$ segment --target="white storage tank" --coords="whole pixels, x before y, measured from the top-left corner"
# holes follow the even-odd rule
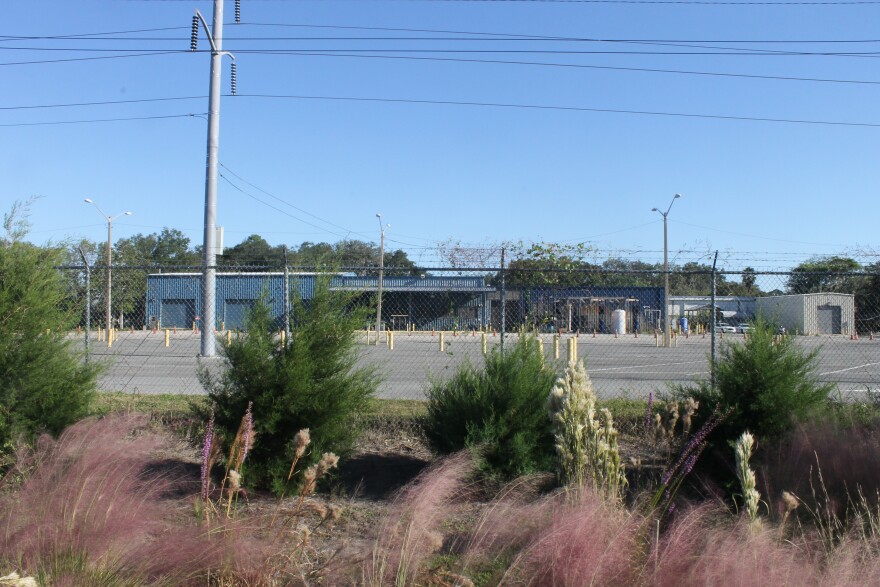
[[[621,335],[626,333],[626,311],[622,309],[617,309],[611,312],[611,333]]]

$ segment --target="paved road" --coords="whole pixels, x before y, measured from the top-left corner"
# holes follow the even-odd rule
[[[650,392],[665,389],[668,383],[683,383],[708,376],[709,336],[678,337],[676,347],[658,349],[653,336],[589,336],[576,338],[578,357],[586,358],[591,378],[600,397],[621,397],[644,398]],[[140,332],[128,333],[122,332],[109,350],[103,342],[92,339],[92,355],[95,360],[109,361],[109,367],[99,380],[100,390],[146,393],[205,393],[196,374],[199,365],[215,368],[223,364],[221,359],[198,360],[199,337],[191,332],[172,334],[170,347],[165,348],[163,335]],[[379,346],[366,346],[360,337],[361,364],[378,366],[384,376],[379,395],[383,398],[408,399],[423,399],[428,380],[449,377],[466,359],[478,365],[482,362],[481,335],[445,336],[446,348],[444,352],[439,351],[439,336],[428,333],[396,333],[393,351],[383,343]],[[845,397],[864,396],[867,390],[880,390],[880,340],[872,341],[864,339],[853,341],[841,336],[798,337],[797,342],[807,350],[819,349],[818,372],[822,380],[834,382]],[[551,362],[554,355],[552,335],[543,335],[545,354]],[[560,346],[560,355],[565,358],[568,336],[563,336]],[[742,335],[727,335],[720,343],[741,340]],[[500,337],[490,335],[487,340],[489,347],[499,344]],[[517,336],[508,334],[505,344],[514,344]]]

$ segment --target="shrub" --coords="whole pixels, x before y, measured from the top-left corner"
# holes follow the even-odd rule
[[[93,363],[86,363],[74,348],[75,342],[66,336],[75,323],[72,314],[62,309],[65,292],[61,278],[54,267],[60,262],[59,252],[54,249],[37,247],[24,242],[6,242],[0,249],[0,449],[19,433],[29,436],[42,431],[55,435],[86,414],[95,389],[98,367]]]
[[[427,413],[424,422],[426,435],[435,450],[447,454],[466,448],[480,447],[480,469],[490,477],[512,478],[529,472],[553,470],[554,464],[554,443],[551,421],[546,412],[546,401],[556,379],[553,370],[545,366],[541,349],[532,337],[523,335],[513,347],[504,352],[494,348],[486,357],[484,370],[478,370],[467,362],[449,380],[433,383],[428,390]]]
[[[703,414],[711,413],[718,408],[731,410],[719,427],[717,438],[734,439],[747,430],[763,440],[779,439],[792,428],[795,421],[802,420],[826,402],[833,385],[818,382],[815,372],[817,351],[805,353],[790,336],[777,336],[773,325],[759,317],[745,342],[726,344],[721,349],[721,356],[716,365],[716,388],[712,389],[710,382],[703,381],[693,385],[678,386],[673,393],[682,399],[692,397],[705,407]]]
[[[319,276],[308,309],[298,300],[294,305],[293,330],[283,344],[276,336],[277,327],[265,300],[259,300],[246,319],[246,334],[233,339],[224,351],[226,368],[219,374],[201,368],[200,377],[208,392],[215,416],[215,424],[219,435],[231,442],[238,429],[241,418],[251,401],[256,435],[259,439],[248,456],[247,472],[242,475],[244,483],[252,486],[267,487],[280,494],[292,490],[287,473],[296,453],[292,443],[296,431],[306,428],[311,429],[311,451],[298,462],[304,467],[315,464],[324,452],[332,452],[343,457],[351,451],[358,436],[357,414],[365,410],[380,381],[373,369],[356,367],[356,351],[353,330],[364,321],[363,311],[349,308],[351,300],[350,294],[330,291],[330,276]]]

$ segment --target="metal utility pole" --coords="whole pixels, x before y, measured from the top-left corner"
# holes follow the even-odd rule
[[[227,55],[235,59],[231,54],[222,50],[223,15],[223,0],[213,0],[213,25],[210,30],[201,14],[197,9],[192,25],[191,50],[195,51],[197,47],[198,29],[199,21],[203,26],[211,48],[211,62],[210,75],[205,200],[202,273],[201,357],[213,357],[216,353],[216,342],[214,332],[216,321],[215,315],[216,283],[216,221],[220,110],[222,56]],[[233,62],[232,78],[233,94],[235,93],[235,71]],[[236,1],[236,21],[239,22],[240,6]]]
[[[651,210],[657,212],[663,216],[664,240],[664,284],[663,307],[664,347],[670,347],[670,330],[671,326],[669,323],[669,281],[668,258],[667,218],[672,206],[676,199],[680,198],[681,194],[675,194],[665,213],[656,208]]]
[[[379,341],[379,334],[381,327],[382,296],[384,265],[384,247],[385,231],[391,224],[383,225],[381,219],[381,214],[377,212],[376,216],[379,222],[380,230],[380,247],[379,270],[377,286],[377,303],[376,326],[376,344],[378,347]]]
[[[112,221],[124,215],[129,217],[132,213],[128,211],[112,216],[112,217],[105,214],[95,202],[88,198],[83,201],[93,205],[107,222],[108,230],[106,249],[106,318],[105,326],[107,347],[112,346],[112,321],[111,298],[112,246]]]

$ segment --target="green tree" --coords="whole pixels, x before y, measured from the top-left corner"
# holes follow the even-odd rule
[[[284,249],[280,246],[273,247],[261,235],[253,234],[240,243],[225,250],[222,256],[217,259],[221,265],[230,266],[260,265],[281,266],[284,261]]]
[[[852,258],[836,256],[815,258],[802,263],[793,269],[787,284],[789,293],[798,294],[807,293],[826,292],[855,293],[860,285],[859,277],[852,274],[861,269],[861,265]]]
[[[278,327],[265,300],[257,303],[247,317],[247,334],[233,340],[224,350],[226,367],[218,374],[205,369],[199,372],[213,406],[217,428],[232,439],[249,402],[253,401],[253,416],[257,439],[249,456],[245,480],[250,485],[269,488],[278,493],[289,492],[287,477],[293,454],[292,439],[300,429],[310,428],[312,441],[310,454],[300,462],[303,467],[318,460],[326,450],[343,457],[350,453],[359,434],[358,417],[376,390],[379,380],[374,368],[358,367],[354,332],[366,318],[365,310],[350,309],[351,295],[329,290],[329,276],[318,277],[312,299],[308,301],[308,308],[299,300],[294,307],[294,327],[283,345],[275,336]]]
[[[6,232],[0,252],[0,447],[15,434],[33,435],[41,430],[56,434],[85,414],[95,389],[98,367],[93,363],[84,362],[76,344],[67,335],[77,316],[64,310],[67,292],[65,283],[55,268],[63,257],[63,249],[55,247],[39,247],[19,241],[26,232],[27,224],[14,219],[23,209],[14,207],[12,212],[3,219]]]

